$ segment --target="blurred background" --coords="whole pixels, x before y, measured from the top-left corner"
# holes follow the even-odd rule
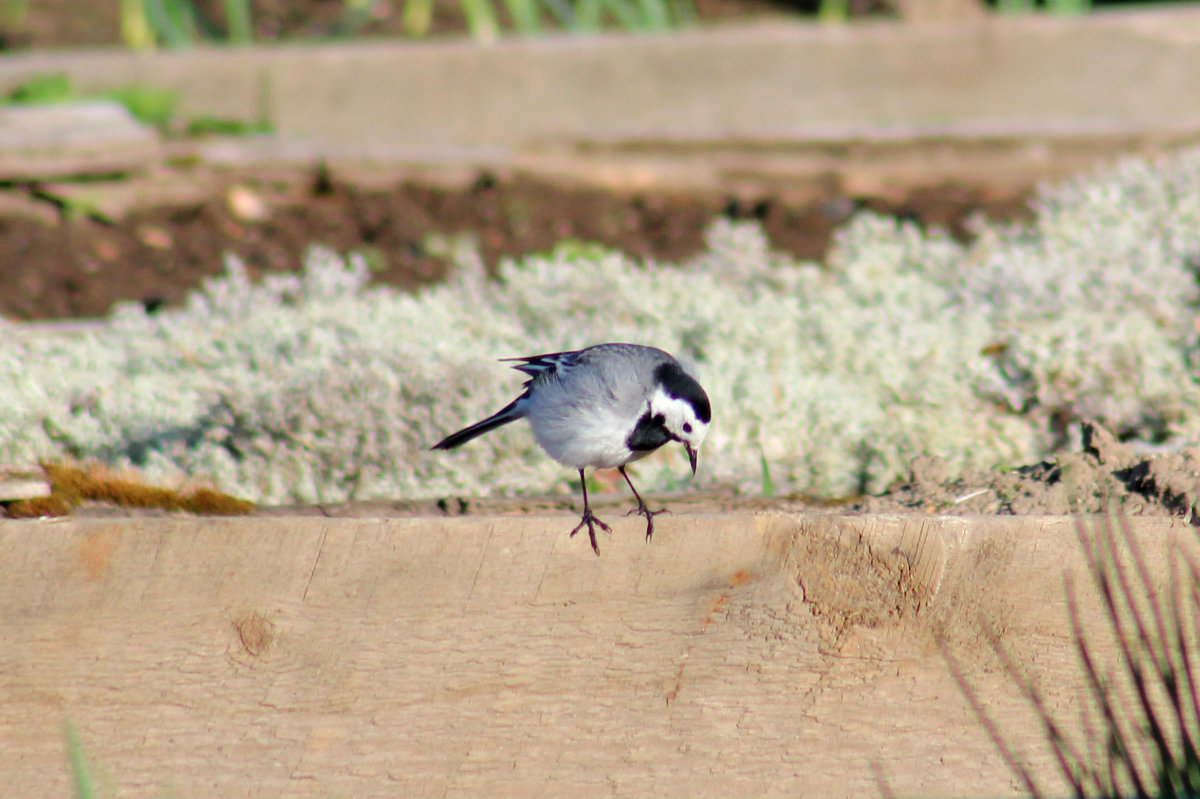
[[[1094,9],[1152,4],[1135,0],[842,0],[496,0],[210,0],[4,0],[1,39],[6,50],[123,45],[141,49],[156,43],[171,47],[199,41],[268,42],[354,36],[396,36],[409,38],[469,34],[482,38],[504,32],[527,34],[554,31],[587,32],[605,30],[643,31],[756,20],[820,19],[830,21],[871,18],[926,19],[931,17],[968,19],[988,12],[1021,13],[1037,10],[1058,13],[1085,13]]]

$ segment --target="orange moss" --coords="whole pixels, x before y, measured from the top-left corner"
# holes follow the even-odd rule
[[[4,515],[10,518],[34,518],[70,515],[72,505],[61,497],[53,495],[13,501],[4,505]]]
[[[254,507],[253,503],[207,488],[198,488],[186,493],[177,490],[147,485],[134,475],[119,475],[104,465],[94,464],[85,466],[71,463],[42,463],[42,467],[51,486],[51,496],[13,502],[7,505],[6,514],[11,517],[27,517],[68,515],[73,507],[87,500],[106,502],[122,507],[155,508],[205,515],[242,515],[250,513]]]
[[[183,509],[190,513],[201,515],[243,515],[251,513],[255,506],[252,502],[221,493],[211,489],[199,488],[184,497]]]

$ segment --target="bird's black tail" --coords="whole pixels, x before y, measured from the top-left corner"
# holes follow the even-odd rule
[[[523,403],[527,398],[523,395],[495,414],[460,431],[453,433],[431,448],[435,450],[446,450],[453,449],[467,442],[492,430],[524,417]]]

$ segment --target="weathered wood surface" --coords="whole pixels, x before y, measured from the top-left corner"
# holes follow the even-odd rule
[[[385,165],[509,170],[629,189],[664,186],[747,191],[766,185],[825,198],[829,180],[841,180],[846,194],[978,179],[1023,190],[1033,180],[1058,179],[1122,154],[1151,153],[1197,142],[1200,131],[1200,51],[1196,33],[1200,12],[1190,4],[1072,17],[1033,15],[902,25],[886,22],[831,27],[808,24],[722,25],[642,38],[623,35],[510,37],[486,48],[469,41],[349,41],[246,48],[204,47],[146,53],[118,51],[15,53],[0,60],[0,92],[9,92],[44,73],[62,73],[81,96],[133,85],[178,94],[178,119],[205,117],[270,122],[279,136],[228,138],[185,145],[193,158],[216,166],[330,163],[338,176],[378,174]],[[26,147],[7,159],[0,145],[0,167],[30,174]],[[945,5],[945,0],[905,0],[903,8]]]
[[[961,519],[730,514],[662,517],[654,542],[643,543],[639,520],[621,520],[596,559],[582,540],[566,537],[572,519],[556,514],[531,517],[364,520],[289,518],[238,520],[154,519],[0,523],[0,795],[30,797],[71,796],[62,732],[65,718],[76,726],[101,783],[125,796],[845,796],[877,793],[877,774],[900,796],[1011,795],[1017,787],[949,677],[932,635],[943,633],[987,703],[1036,767],[1049,773],[1049,760],[1028,707],[995,668],[976,623],[985,618],[1047,689],[1053,708],[1069,710],[1075,700],[1077,665],[1063,599],[1064,572],[1087,584],[1072,519]],[[1179,521],[1141,519],[1135,527],[1155,574],[1164,575],[1164,553],[1172,541],[1196,551],[1196,531]],[[1099,617],[1090,599],[1083,606],[1090,625]]]
[[[106,100],[66,104],[37,105],[0,107],[0,180],[7,182],[34,181],[57,177],[75,177],[136,171],[159,161],[161,157],[159,136],[154,129],[135,120],[122,105]]]
[[[9,501],[48,496],[50,492],[50,486],[43,469],[37,465],[24,466],[0,464],[0,501]],[[0,331],[3,331],[3,323],[0,323]]]

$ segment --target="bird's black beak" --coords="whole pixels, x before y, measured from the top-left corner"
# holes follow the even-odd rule
[[[698,455],[697,451],[688,443],[684,441],[684,446],[688,456],[691,469],[693,476],[695,475],[697,467]]]

